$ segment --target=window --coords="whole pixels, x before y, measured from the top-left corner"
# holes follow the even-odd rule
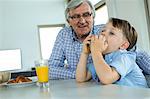
[[[41,49],[41,55],[43,59],[48,59],[49,58],[52,51],[53,46],[57,35],[60,30],[64,27],[64,24],[59,24],[57,25],[52,25],[40,26],[38,27],[39,29],[40,45]]]
[[[108,20],[108,14],[107,7],[104,1],[105,0],[103,0],[101,1],[95,5],[96,11],[95,24],[96,25],[101,24],[105,24]]]

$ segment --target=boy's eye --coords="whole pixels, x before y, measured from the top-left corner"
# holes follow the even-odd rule
[[[111,35],[114,35],[114,33],[112,32],[108,33]]]
[[[105,32],[105,30],[100,31],[103,32]]]

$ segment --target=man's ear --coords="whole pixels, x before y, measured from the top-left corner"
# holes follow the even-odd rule
[[[69,23],[69,22],[68,18],[66,21]]]
[[[122,49],[127,49],[129,47],[130,43],[127,41],[126,41],[120,46],[120,49],[124,50]]]

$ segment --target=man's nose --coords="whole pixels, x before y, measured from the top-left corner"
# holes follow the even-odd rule
[[[87,21],[82,17],[81,16],[79,22],[81,23],[85,23]]]

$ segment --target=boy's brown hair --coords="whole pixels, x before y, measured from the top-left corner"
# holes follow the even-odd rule
[[[109,21],[110,22],[112,23],[113,27],[117,28],[121,30],[122,30],[123,34],[127,39],[130,44],[128,48],[127,49],[128,51],[133,48],[136,44],[138,35],[134,27],[132,26],[131,25],[128,21],[116,18],[110,18]]]

